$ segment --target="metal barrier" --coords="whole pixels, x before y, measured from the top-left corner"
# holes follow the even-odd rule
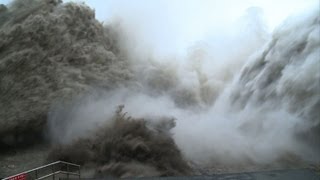
[[[80,179],[80,165],[75,164],[63,161],[58,161],[49,164],[20,173],[3,179],[4,180],[26,180],[33,179],[37,180],[48,179],[58,179],[62,178],[69,179],[70,176],[77,177]]]

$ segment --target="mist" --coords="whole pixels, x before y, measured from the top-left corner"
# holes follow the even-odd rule
[[[142,8],[135,4],[134,9],[127,5],[115,5],[117,11],[115,21],[123,36],[121,40],[121,47],[130,61],[134,74],[134,85],[105,92],[91,92],[86,96],[76,100],[72,106],[72,116],[67,112],[68,125],[63,136],[57,138],[67,142],[85,135],[100,123],[111,118],[117,105],[125,105],[124,109],[130,116],[155,121],[161,117],[166,116],[175,118],[177,125],[172,129],[173,137],[178,146],[187,157],[193,161],[207,164],[214,163],[219,164],[256,163],[267,164],[282,159],[295,157],[311,161],[319,161],[319,153],[298,139],[296,134],[309,128],[308,121],[287,107],[290,100],[286,99],[275,101],[267,94],[274,92],[274,86],[264,92],[265,102],[260,102],[253,105],[253,100],[243,95],[247,91],[261,93],[254,87],[235,87],[242,83],[239,79],[251,65],[249,61],[257,61],[276,38],[283,38],[276,33],[284,27],[291,31],[287,24],[280,26],[275,33],[270,33],[264,20],[263,9],[258,7],[251,7],[244,11],[242,16],[232,20],[218,16],[211,21],[218,21],[213,25],[206,25],[205,20],[198,23],[204,26],[191,29],[200,33],[192,33],[181,21],[177,21],[188,12],[193,9],[187,6],[176,16],[166,20],[166,16],[174,15],[173,8],[160,9],[168,4],[162,2],[153,4],[149,3],[144,4],[148,7],[141,15],[135,13]],[[318,83],[314,84],[319,78],[319,73],[315,69],[315,74],[311,75],[314,81],[310,80],[310,86],[315,86],[312,97],[315,104],[319,102]],[[239,109],[230,91],[235,91],[249,101]],[[301,41],[298,37],[310,36],[309,31],[301,29],[301,34],[297,37],[288,35],[284,38],[297,43]],[[303,59],[310,58],[315,67],[319,64],[319,60],[314,53],[318,50],[313,48]],[[166,48],[165,41],[171,38],[175,39],[177,44],[169,44]],[[176,47],[184,47],[180,44],[189,44],[182,54]],[[286,23],[291,24],[299,23],[299,19],[293,18]],[[318,46],[318,36],[310,41]],[[315,124],[310,126],[315,126],[319,123],[317,115],[313,120]],[[59,118],[66,119],[65,115],[58,111]],[[271,60],[277,61],[278,56],[275,52]],[[212,32],[202,33],[200,29],[208,29]],[[316,32],[318,27],[314,23],[312,32]],[[283,82],[286,74],[284,70],[281,78]],[[319,10],[313,10],[315,16]],[[289,90],[284,90],[285,94],[289,94]],[[202,38],[199,34],[206,34]],[[186,17],[186,23],[190,18]],[[181,22],[177,25],[173,22]]]
[[[121,134],[127,127],[114,125],[116,108],[121,107],[123,122],[143,124],[143,141],[133,128],[129,128],[136,143],[133,147],[142,142],[146,144],[147,157],[157,154],[157,142],[165,139],[166,148],[176,150],[180,169],[161,169],[164,164],[158,165],[148,158],[141,160],[129,156],[140,163],[134,167],[147,166],[156,172],[152,175],[183,175],[190,164],[200,167],[228,167],[253,169],[260,166],[285,167],[308,163],[320,163],[320,144],[316,140],[319,136],[320,121],[318,110],[320,106],[320,65],[319,8],[310,6],[320,3],[315,1],[309,4],[296,4],[284,12],[277,11],[289,2],[281,1],[275,11],[281,21],[270,17],[270,5],[260,6],[267,3],[238,3],[239,7],[234,9],[237,3],[228,1],[222,4],[212,1],[188,1],[184,3],[177,1],[142,2],[108,1],[107,14],[99,14],[99,21],[95,19],[95,13],[88,7],[80,3],[63,3],[56,1],[52,4],[35,0],[30,0],[34,6],[25,7],[22,1],[14,1],[0,17],[1,36],[6,37],[0,41],[3,48],[1,68],[2,77],[0,93],[4,94],[3,99],[12,104],[1,103],[1,117],[8,118],[10,123],[3,123],[0,133],[5,134],[18,127],[25,129],[31,127],[35,129],[45,129],[45,135],[50,143],[68,148],[78,148],[79,143],[90,141],[96,146],[111,134]],[[98,170],[107,163],[107,171],[113,171],[109,162],[131,165],[126,158],[121,159],[117,156],[97,165]],[[90,163],[100,158],[92,158],[91,154],[98,156],[100,152],[89,148],[90,156],[81,163]],[[24,40],[28,46],[14,43],[13,35]],[[28,18],[19,17],[11,19],[8,14],[21,15],[21,11],[28,14]],[[6,68],[25,67],[24,74]],[[155,131],[162,122],[167,132]],[[100,131],[106,132],[105,136],[95,138]],[[36,24],[40,24],[38,31],[30,31]],[[63,152],[63,148],[53,150],[53,154]],[[73,157],[71,151],[62,157]],[[62,155],[53,155],[53,159],[60,159]],[[164,154],[165,158],[170,159],[171,154]],[[35,39],[25,39],[28,34]],[[40,71],[29,71],[35,67]],[[171,160],[162,163],[172,164]],[[29,85],[31,80],[35,85]],[[22,57],[27,57],[28,62]]]

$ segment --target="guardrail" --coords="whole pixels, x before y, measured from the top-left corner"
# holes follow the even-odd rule
[[[70,176],[77,177],[80,179],[81,176],[80,171],[80,165],[75,164],[63,161],[58,161],[49,164],[20,173],[3,179],[4,180],[26,180],[33,179],[37,180],[48,179],[58,179],[63,177],[64,178],[69,179]]]

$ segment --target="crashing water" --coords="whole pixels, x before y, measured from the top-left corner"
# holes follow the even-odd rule
[[[222,166],[241,166],[276,165],[281,167],[291,163],[320,163],[320,143],[316,140],[320,135],[320,69],[320,26],[319,8],[302,16],[289,18],[269,37],[264,31],[262,25],[244,32],[240,32],[241,38],[235,39],[241,43],[234,43],[234,39],[230,40],[228,50],[224,50],[217,44],[200,43],[190,48],[190,53],[185,57],[170,57],[159,59],[156,55],[140,54],[131,49],[132,45],[128,28],[125,23],[115,22],[103,27],[95,18],[94,12],[84,4],[68,3],[52,0],[17,0],[7,7],[1,5],[0,14],[0,99],[0,131],[3,143],[8,143],[8,137],[13,136],[17,139],[28,131],[40,132],[48,130],[46,134],[54,145],[59,144],[59,148],[53,149],[49,159],[64,159],[85,164],[93,163],[97,173],[111,174],[116,176],[157,175],[177,175],[186,174],[191,162],[203,167]],[[118,126],[114,124],[115,110],[120,105],[124,105],[124,110],[128,115],[121,114],[126,125]],[[82,149],[86,151],[73,156],[73,149]],[[216,63],[211,59],[221,59],[224,63]],[[158,155],[165,161],[154,161]],[[261,20],[255,20],[249,23],[259,24]],[[139,126],[141,131],[131,127],[131,122],[133,127]],[[249,9],[248,13],[254,13],[255,9]],[[178,161],[180,165],[173,165],[173,161]],[[211,48],[221,51],[212,53]],[[171,149],[174,153],[164,153]],[[141,153],[145,157],[137,157]],[[100,131],[107,133],[101,135]]]
[[[62,5],[57,1],[32,1],[15,1],[7,8],[3,8],[1,15],[1,30],[0,34],[1,60],[0,70],[1,76],[1,86],[0,92],[1,96],[0,107],[1,126],[0,134],[11,132],[15,129],[18,131],[24,131],[25,129],[37,131],[43,127],[49,107],[54,100],[59,99],[67,100],[79,93],[90,89],[91,85],[99,86],[107,89],[130,77],[130,73],[126,67],[128,66],[126,60],[122,59],[120,54],[116,55],[118,49],[115,42],[116,34],[107,28],[103,28],[101,24],[94,18],[94,12],[86,6],[72,3]]]

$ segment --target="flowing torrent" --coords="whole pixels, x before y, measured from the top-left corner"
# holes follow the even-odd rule
[[[226,38],[226,45],[200,43],[190,46],[187,56],[163,57],[134,48],[143,37],[135,36],[132,26],[124,20],[115,20],[105,26],[96,20],[94,11],[85,5],[72,2],[66,3],[56,0],[16,0],[7,6],[0,5],[0,136],[1,146],[9,146],[30,141],[37,144],[38,139],[44,139],[53,145],[48,156],[48,161],[59,159],[78,163],[94,171],[94,176],[115,176],[119,177],[142,176],[170,176],[195,174],[211,168],[215,173],[220,168],[240,168],[269,167],[278,168],[311,163],[320,164],[320,118],[320,18],[318,9],[295,18],[289,18],[270,35],[265,32],[260,19],[250,19],[250,13],[255,13],[256,9],[249,9],[243,18],[242,29],[246,29],[229,42]],[[257,23],[255,28],[247,29],[247,24]]]

